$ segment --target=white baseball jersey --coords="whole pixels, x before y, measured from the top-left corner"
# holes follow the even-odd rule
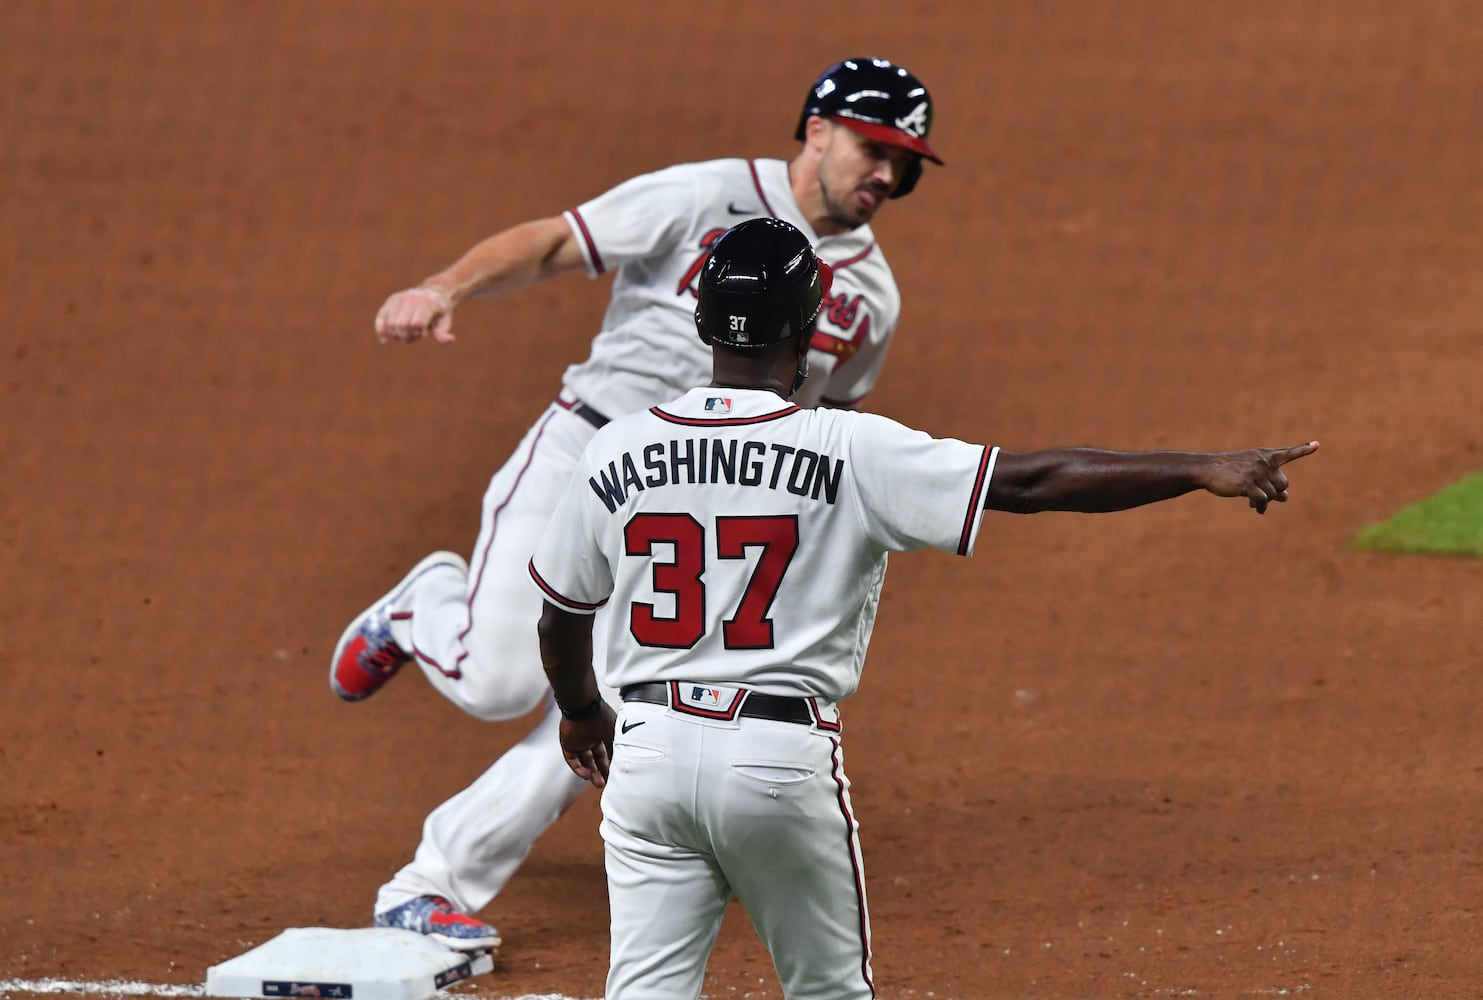
[[[863,861],[843,757],[838,702],[857,689],[890,552],[932,547],[967,555],[973,550],[997,449],[929,436],[882,417],[839,409],[802,409],[769,391],[698,387],[678,399],[609,423],[590,440],[531,560],[530,574],[546,600],[574,613],[610,608],[605,681],[624,693],[602,805],[610,909],[610,969],[604,996],[618,1000],[697,996],[729,896],[740,898],[772,958],[786,996],[863,1000],[875,996]]]
[[[824,305],[810,357],[813,376],[797,398],[802,405],[855,406],[875,384],[900,312],[900,295],[889,266],[868,225],[836,236],[818,237],[794,200],[785,161],[770,159],[723,159],[674,166],[630,179],[564,215],[584,253],[590,277],[616,270],[609,308],[587,359],[566,369],[563,380],[567,390],[609,417],[634,412],[711,379],[711,355],[695,334],[694,315],[700,270],[712,244],[729,228],[749,217],[770,216],[786,220],[806,235],[820,257],[835,268],[833,292]]]
[[[571,612],[588,613],[612,599],[615,616],[605,681],[614,688],[655,681],[702,681],[736,685],[765,693],[842,701],[858,684],[890,552],[932,547],[964,555],[972,553],[997,449],[929,436],[881,416],[831,409],[803,410],[769,391],[697,387],[681,398],[611,423],[591,440],[532,560],[530,572],[547,600]]]

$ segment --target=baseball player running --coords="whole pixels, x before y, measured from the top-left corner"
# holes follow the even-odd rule
[[[800,404],[854,408],[874,385],[898,320],[899,290],[868,223],[886,201],[912,192],[926,159],[942,163],[928,141],[933,117],[932,97],[913,73],[882,59],[850,59],[825,69],[807,93],[794,135],[802,144],[793,160],[729,159],[679,165],[634,178],[562,215],[519,224],[479,243],[445,271],[388,298],[374,321],[380,340],[452,342],[454,308],[471,295],[509,293],[562,273],[584,269],[591,278],[614,271],[611,302],[587,359],[566,369],[560,392],[488,485],[471,562],[451,552],[433,552],[348,625],[333,654],[329,682],[340,697],[353,701],[373,695],[404,665],[415,660],[430,683],[453,703],[483,720],[520,717],[547,699],[544,720],[475,782],[428,815],[414,859],[379,890],[374,923],[426,932],[457,948],[480,949],[499,943],[494,927],[472,918],[503,888],[539,836],[586,787],[568,771],[557,751],[556,723],[532,627],[542,604],[527,582],[525,565],[586,443],[608,419],[658,403],[709,378],[710,355],[693,335],[697,275],[710,247],[726,229],[747,217],[780,217],[805,234],[838,275],[809,348],[814,377],[799,396]]]
[[[816,317],[831,291],[831,269],[812,252],[807,236],[779,219],[744,221],[717,240],[702,272],[694,324],[715,358],[710,385],[609,424],[592,438],[536,549],[529,570],[546,602],[538,630],[544,664],[561,713],[560,742],[573,773],[605,789],[601,806],[612,919],[607,1000],[695,999],[730,895],[740,898],[774,961],[786,998],[854,1000],[873,997],[870,930],[857,829],[843,762],[839,706],[858,686],[890,552],[926,548],[972,555],[983,511],[1119,511],[1202,489],[1223,497],[1246,497],[1258,513],[1288,497],[1284,464],[1315,451],[1317,444],[1220,454],[1059,449],[1022,453],[933,437],[879,416],[827,409],[804,410],[791,401],[806,378]],[[602,698],[593,665],[593,612],[610,608],[604,680],[622,694],[621,716]]]

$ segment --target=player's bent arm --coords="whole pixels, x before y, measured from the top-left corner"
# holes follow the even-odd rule
[[[528,287],[548,278],[585,267],[581,251],[565,219],[560,215],[519,224],[487,238],[470,249],[452,265],[423,282],[423,287],[436,289],[446,295],[453,306],[470,297],[502,295]]]
[[[1255,449],[1225,453],[1169,452],[1121,452],[1087,448],[1068,448],[1019,453],[999,450],[985,499],[985,508],[1021,514],[1055,510],[1093,513],[1119,511],[1170,499],[1195,490],[1205,490],[1223,497],[1247,497],[1254,509],[1263,514],[1269,502],[1286,502],[1288,479],[1280,466],[1317,450],[1317,441],[1282,449]]]

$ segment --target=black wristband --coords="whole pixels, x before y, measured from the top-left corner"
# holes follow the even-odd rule
[[[599,714],[603,705],[603,699],[599,696],[593,699],[588,705],[574,711],[570,711],[558,705],[564,718],[571,721],[584,721],[594,717]]]

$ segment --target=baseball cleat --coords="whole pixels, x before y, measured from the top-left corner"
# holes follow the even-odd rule
[[[443,897],[426,895],[417,897],[397,907],[374,915],[374,926],[405,929],[428,936],[455,950],[468,951],[494,950],[500,946],[502,940],[495,928],[458,911]]]
[[[341,636],[332,658],[329,677],[332,690],[344,701],[359,701],[375,693],[414,657],[400,646],[393,636],[392,621],[411,619],[410,596],[414,583],[428,573],[444,569],[453,570],[467,577],[468,568],[463,558],[452,552],[440,551],[425,557],[390,591],[352,621]]]

